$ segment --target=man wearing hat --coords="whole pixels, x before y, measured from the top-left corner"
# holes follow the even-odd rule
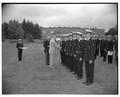
[[[115,54],[116,64],[118,67],[118,36],[116,34],[115,39],[115,44],[114,48],[115,50]]]
[[[16,47],[18,50],[18,60],[21,61],[22,61],[22,57],[23,47],[22,39],[19,39],[17,45],[16,43]]]
[[[43,44],[45,55],[45,61],[46,63],[44,64],[49,65],[49,45],[50,37],[47,37],[47,39],[45,39]]]
[[[110,63],[111,65],[113,58],[113,53],[114,41],[112,38],[112,37],[107,38],[109,39],[108,42],[108,65]]]
[[[86,81],[84,82],[83,83],[87,85],[89,85],[93,83],[94,79],[94,67],[95,53],[95,43],[93,39],[92,38],[92,32],[86,31],[86,36],[85,45],[84,49],[85,47],[84,52],[84,60],[85,64],[86,76]]]

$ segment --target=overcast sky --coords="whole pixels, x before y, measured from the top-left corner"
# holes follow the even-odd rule
[[[67,26],[73,27],[71,26],[78,27],[95,27],[102,28],[106,30],[110,28],[115,26],[117,23],[117,8],[115,4],[8,4],[4,6],[2,12],[2,22],[9,22],[10,19],[14,19],[20,21],[18,22],[22,22],[24,18],[29,20],[33,22],[33,23],[37,23],[41,26],[48,27],[64,26],[69,27]]]

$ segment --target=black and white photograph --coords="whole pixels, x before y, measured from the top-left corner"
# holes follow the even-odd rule
[[[2,65],[2,95],[17,94],[71,94],[83,95],[95,94],[102,95],[100,94],[114,95],[118,95],[118,46],[118,2],[101,3],[97,2],[89,3],[71,2],[51,3],[12,3],[2,2],[1,4],[2,14],[1,31]]]

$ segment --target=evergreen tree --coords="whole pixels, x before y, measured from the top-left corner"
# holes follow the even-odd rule
[[[23,39],[24,37],[24,31],[21,25],[17,28],[16,33],[16,38],[18,38],[19,40],[19,38]]]
[[[18,21],[12,20],[14,21],[10,20],[9,25],[7,31],[8,29],[8,34],[9,38],[14,39],[18,38],[16,36],[16,31],[18,26],[19,28],[20,23],[19,25]]]
[[[2,26],[2,40],[6,39],[7,37],[8,39],[8,29],[7,31],[8,27],[8,24],[7,23],[3,23]]]
[[[35,28],[34,32],[35,30],[34,34],[34,38],[39,39],[41,38],[41,30],[38,24],[35,24],[34,30]]]

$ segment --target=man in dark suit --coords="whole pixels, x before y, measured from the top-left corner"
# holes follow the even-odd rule
[[[112,54],[108,54],[108,65],[110,63],[111,64],[113,60],[113,53],[114,41],[111,37],[108,42],[108,52]]]
[[[94,79],[94,67],[95,53],[95,42],[92,38],[92,32],[87,32],[86,35],[85,45],[84,58],[85,65],[86,75],[86,81],[84,82],[83,83],[87,85],[89,85],[93,83]]]
[[[103,62],[106,62],[107,55],[109,43],[107,39],[104,39],[103,42]]]
[[[45,40],[44,40],[43,44],[45,55],[45,61],[46,63],[44,64],[49,65],[49,41],[50,37],[49,37]]]
[[[76,51],[77,55],[76,53],[77,66],[77,76],[78,80],[83,78],[83,64],[84,50],[84,41],[81,36],[78,38],[78,43],[76,49]]]
[[[101,39],[100,42],[100,56],[103,57],[104,51],[104,40],[106,39]]]
[[[118,36],[116,34],[115,39],[116,37],[115,42],[114,48],[115,52],[116,65],[118,66]]]
[[[96,50],[95,53],[95,60],[99,54],[99,39],[95,39]]]
[[[16,43],[16,47],[18,50],[18,60],[21,61],[22,61],[22,56],[23,48],[23,44],[21,39],[19,39],[17,45]]]

